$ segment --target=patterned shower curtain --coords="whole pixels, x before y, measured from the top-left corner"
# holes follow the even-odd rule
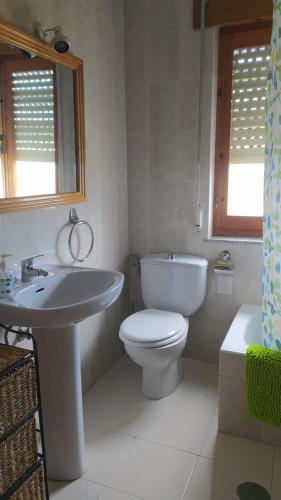
[[[272,47],[272,53],[269,71],[267,112],[266,122],[267,134],[265,156],[265,180],[264,203],[264,232],[263,255],[263,302],[262,306],[263,336],[264,346],[281,351],[281,0],[274,0]]]

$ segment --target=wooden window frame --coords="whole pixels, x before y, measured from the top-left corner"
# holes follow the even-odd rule
[[[31,59],[25,57],[15,56],[13,57],[0,57],[1,61],[1,67],[3,95],[3,125],[4,147],[3,161],[5,185],[5,193],[6,197],[16,197],[16,191],[15,150],[13,107],[13,100],[10,80],[12,72],[18,71],[47,70],[52,69],[54,82],[56,81],[56,64],[49,61],[37,58]],[[56,179],[56,193],[58,193],[58,185],[59,181],[58,174],[57,141],[58,132],[57,115],[57,98],[56,85],[54,85],[54,107],[55,157]]]
[[[230,142],[231,115],[232,81],[233,52],[235,49],[261,45],[266,45],[270,43],[271,31],[271,21],[221,28],[219,39],[219,53],[217,107],[215,162],[214,195],[213,220],[213,236],[220,236],[245,237],[262,237],[262,217],[234,216],[227,215],[227,200]]]
[[[205,27],[220,26],[233,25],[236,23],[253,23],[259,21],[272,20],[273,6],[272,0],[208,0],[205,7],[206,11],[205,22]],[[195,29],[200,29],[201,0],[193,0],[193,25]]]

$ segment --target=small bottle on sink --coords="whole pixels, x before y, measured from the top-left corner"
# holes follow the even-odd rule
[[[10,254],[4,254],[0,256],[2,260],[1,259],[0,266],[0,299],[9,297],[13,295],[15,284],[15,280],[14,271],[11,269],[7,268],[5,260],[8,257],[12,255]]]

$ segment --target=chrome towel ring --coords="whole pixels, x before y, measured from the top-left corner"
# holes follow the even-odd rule
[[[71,256],[75,262],[83,262],[88,258],[91,253],[93,249],[94,243],[94,232],[92,227],[89,222],[88,222],[84,220],[80,220],[78,216],[75,208],[71,208],[70,211],[69,216],[69,220],[71,224],[73,224],[72,228],[71,228],[68,241],[68,245],[69,251]],[[88,252],[87,253],[83,258],[79,258],[74,254],[72,246],[72,239],[73,233],[76,227],[81,226],[81,225],[85,225],[89,228],[91,239],[90,247]]]

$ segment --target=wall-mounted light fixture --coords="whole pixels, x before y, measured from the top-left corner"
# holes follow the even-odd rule
[[[70,49],[70,42],[68,38],[64,35],[61,26],[56,26],[52,28],[47,28],[41,24],[37,24],[35,27],[35,33],[42,41],[51,43],[55,50],[59,53],[67,53]],[[53,33],[54,34],[53,38],[49,35]]]

